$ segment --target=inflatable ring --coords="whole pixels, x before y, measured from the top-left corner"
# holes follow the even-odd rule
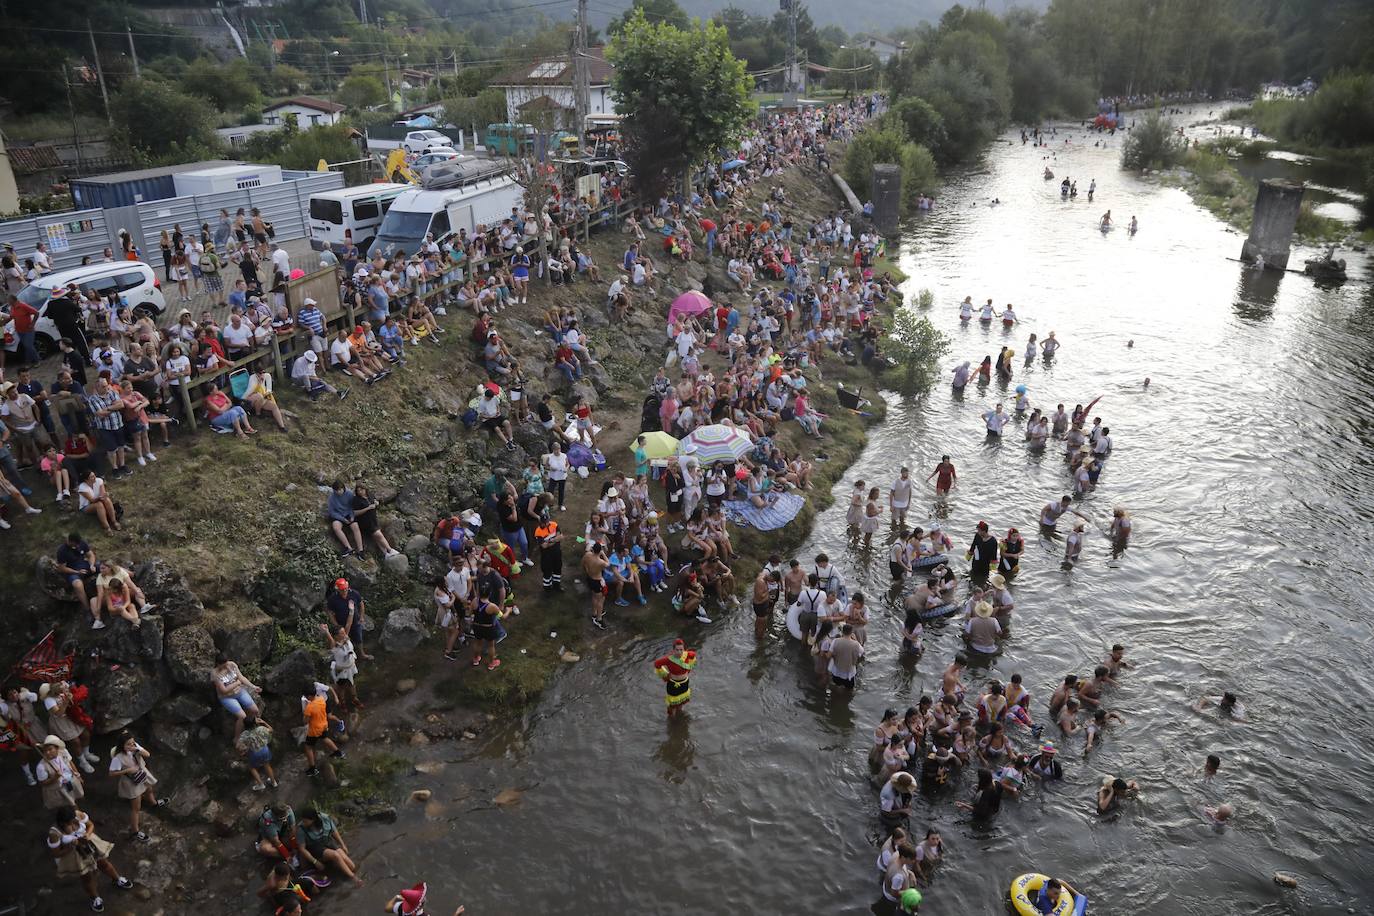
[[[913,570],[922,570],[950,562],[947,554],[939,554],[921,557],[913,561],[911,565]]]
[[[805,635],[803,632],[800,623],[800,616],[802,609],[799,602],[794,602],[788,609],[785,616],[786,627],[791,635],[798,640],[803,640]]]
[[[1037,873],[1027,873],[1019,876],[1012,881],[1009,892],[1013,907],[1020,916],[1043,916],[1034,903],[1034,899],[1049,880],[1048,876]],[[1060,901],[1049,916],[1082,916],[1086,911],[1088,899],[1085,895],[1061,894]]]
[[[956,602],[950,602],[931,608],[919,610],[917,615],[920,620],[925,621],[934,620],[948,616],[956,612],[959,608],[960,604]]]

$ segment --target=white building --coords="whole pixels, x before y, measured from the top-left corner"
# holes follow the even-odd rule
[[[859,34],[854,37],[854,46],[861,48],[866,47],[876,55],[880,64],[886,64],[893,56],[899,56],[905,48],[905,44],[896,42],[883,37],[865,34]],[[840,60],[844,60],[841,55]]]
[[[246,143],[249,137],[259,133],[269,132],[282,129],[283,125],[279,123],[274,124],[262,123],[261,124],[243,125],[216,129],[216,133],[232,148],[240,147]]]
[[[298,96],[282,100],[265,107],[263,111],[265,123],[280,126],[285,124],[293,118],[299,128],[304,129],[321,125],[333,125],[341,120],[345,106],[334,102],[305,96]]]
[[[551,112],[553,128],[568,129],[574,128],[575,104],[573,89],[573,69],[569,55],[560,55],[520,66],[496,78],[490,85],[505,90],[508,122],[525,124],[538,112]],[[615,114],[615,102],[611,87],[612,66],[604,59],[604,48],[590,48],[588,52],[589,100],[588,115]]]

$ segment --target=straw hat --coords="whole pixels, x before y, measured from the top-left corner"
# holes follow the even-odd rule
[[[1004,589],[1006,586],[1006,581],[1004,576],[999,573],[994,573],[989,578],[989,583],[994,587],[998,589]]]
[[[985,601],[980,601],[975,606],[974,611],[975,615],[981,618],[987,618],[992,616],[994,612],[993,606],[989,603]]]

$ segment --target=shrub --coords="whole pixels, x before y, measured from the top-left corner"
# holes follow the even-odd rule
[[[872,167],[877,163],[899,164],[902,172],[902,202],[904,207],[909,206],[920,194],[932,191],[938,176],[934,158],[924,146],[907,141],[899,130],[890,127],[862,132],[851,142],[843,164],[843,176],[858,196],[871,196]]]
[[[919,315],[909,308],[901,307],[896,310],[891,321],[886,346],[888,355],[895,363],[885,374],[886,382],[904,393],[915,394],[928,390],[938,373],[938,361],[949,352],[951,347],[949,338],[941,332],[926,318]]]
[[[1151,168],[1164,169],[1173,167],[1182,157],[1185,143],[1176,136],[1172,123],[1155,112],[1151,112],[1147,117],[1130,130],[1122,149],[1122,167],[1128,169],[1138,171]]]

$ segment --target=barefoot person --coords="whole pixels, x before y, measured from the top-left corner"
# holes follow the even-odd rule
[[[950,490],[957,482],[957,476],[955,467],[951,460],[949,455],[943,455],[941,461],[926,480],[935,479],[935,490],[937,497],[942,498],[947,497]]]
[[[676,717],[680,709],[691,700],[690,678],[698,659],[696,651],[687,649],[683,639],[675,639],[672,652],[655,660],[653,664],[654,670],[665,683],[665,701],[668,718]]]

